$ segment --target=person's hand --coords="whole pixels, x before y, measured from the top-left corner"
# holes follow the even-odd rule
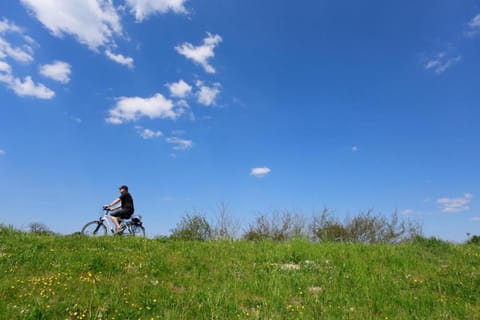
[[[109,209],[110,206],[109,205],[105,205],[104,204],[103,209]]]

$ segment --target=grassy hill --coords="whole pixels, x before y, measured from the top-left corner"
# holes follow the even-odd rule
[[[448,244],[437,240],[419,240],[413,243],[398,245],[372,245],[327,243],[323,244],[297,241],[283,243],[267,242],[187,242],[114,237],[95,239],[73,236],[36,235],[0,228],[0,318],[5,319],[480,319],[480,246]]]

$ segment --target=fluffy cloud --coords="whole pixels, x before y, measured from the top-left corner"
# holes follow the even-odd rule
[[[468,23],[469,31],[466,33],[470,35],[475,35],[479,33],[480,31],[480,14],[478,14]]]
[[[71,67],[68,63],[61,61],[55,61],[51,64],[47,64],[40,66],[40,74],[46,77],[65,84],[70,81]]]
[[[78,41],[92,50],[97,51],[101,48],[105,49],[105,55],[111,60],[133,69],[133,58],[124,56],[120,54],[113,53],[111,49],[116,47],[115,38],[123,36],[121,18],[112,0],[71,0],[67,1],[63,0],[19,0],[29,11],[39,21],[56,37],[62,37],[65,35],[71,35]],[[126,0],[124,8],[130,8],[130,12],[135,15],[137,21],[141,21],[149,15],[157,13],[165,13],[169,11],[177,13],[188,13],[184,5],[186,0]]]
[[[193,145],[193,142],[190,140],[184,139],[177,137],[170,137],[166,138],[167,143],[174,144],[173,149],[179,151],[190,149]]]
[[[10,32],[19,33],[23,33],[22,28],[18,27],[15,23],[9,22],[8,19],[4,18],[0,21],[0,33]]]
[[[0,149],[0,156],[5,156],[6,155],[6,151],[2,149]]]
[[[29,76],[25,77],[23,80],[12,75],[12,70],[10,65],[3,61],[0,61],[0,82],[4,83],[9,88],[14,91],[17,95],[22,96],[29,96],[41,99],[50,99],[55,96],[55,92],[40,83],[37,84],[33,82],[32,78]]]
[[[218,95],[220,94],[221,90],[220,91],[221,85],[218,83],[213,84],[215,85],[208,87],[210,86],[204,85],[202,81],[197,81],[197,85],[199,89],[196,95],[198,103],[199,103],[206,106],[211,106],[216,104],[216,100]]]
[[[215,56],[214,50],[222,40],[221,35],[213,35],[207,32],[207,37],[203,39],[203,44],[199,46],[194,46],[190,43],[186,42],[174,48],[180,54],[191,60],[195,63],[201,65],[207,73],[216,73],[215,68],[209,64],[208,60]]]
[[[5,84],[8,88],[12,90],[19,96],[28,96],[43,99],[50,99],[54,97],[55,93],[44,85],[40,83],[34,83],[31,76],[27,76],[22,79],[14,76],[12,66],[4,60],[11,59],[17,62],[28,63],[33,61],[33,50],[30,45],[35,40],[24,34],[23,30],[15,24],[5,19],[0,21],[0,83]],[[10,33],[20,35],[23,40],[21,47],[16,47],[9,42],[5,36]]]
[[[426,62],[424,66],[426,70],[431,70],[437,74],[438,75],[442,74],[443,73],[448,69],[452,67],[461,61],[461,56],[453,56],[449,54],[450,53],[444,51],[437,54]]]
[[[192,86],[188,85],[185,81],[181,80],[180,81],[173,83],[166,84],[169,90],[172,97],[179,98],[185,98],[192,90]]]
[[[50,89],[44,85],[40,83],[34,83],[31,77],[27,76],[22,80],[19,78],[14,78],[12,82],[9,85],[10,88],[14,90],[17,95],[22,96],[30,96],[35,97],[41,99],[50,99],[55,96],[55,92]]]
[[[250,174],[251,175],[256,177],[259,178],[265,177],[267,175],[271,172],[271,169],[267,167],[258,167],[256,168],[252,168]]]
[[[179,99],[181,100],[176,101],[176,105],[180,107],[187,108],[189,108],[189,105],[187,101],[183,99]]]
[[[439,206],[441,211],[445,213],[455,213],[467,211],[470,209],[469,205],[473,199],[473,195],[469,193],[465,193],[463,197],[457,198],[443,198],[437,199],[437,203]]]
[[[61,37],[65,34],[73,35],[80,43],[87,45],[91,50],[96,50],[100,47],[113,43],[113,37],[122,34],[122,29],[119,16],[111,0],[92,0],[88,1],[82,0],[20,0],[23,4],[54,36]]]
[[[10,58],[18,62],[28,63],[33,61],[33,50],[30,44],[35,41],[23,33],[23,30],[15,24],[5,19],[0,20],[0,59]],[[10,43],[7,39],[7,34],[13,34],[22,36],[24,41],[28,43],[23,43],[21,47],[15,46]]]
[[[0,82],[5,77],[10,74],[11,74],[12,70],[10,65],[9,64],[5,62],[0,60]]]
[[[106,51],[105,49],[105,55],[110,59],[115,62],[120,63],[118,64],[124,65],[131,69],[134,67],[134,59],[130,57],[123,56],[122,54],[116,54],[112,53],[108,48]]]
[[[126,4],[129,6],[137,21],[140,22],[144,19],[150,15],[157,13],[165,13],[169,11],[176,13],[186,14],[188,12],[184,5],[187,0],[126,0]]]
[[[156,130],[156,131],[146,128],[138,127],[136,128],[139,129],[139,133],[142,138],[148,140],[146,139],[151,139],[158,138],[163,136],[163,134],[160,130]]]
[[[135,97],[122,97],[118,98],[115,107],[109,110],[109,117],[105,120],[109,123],[114,124],[120,124],[131,121],[135,121],[142,117],[147,117],[151,119],[175,119],[184,113],[184,108],[176,106],[171,100],[166,99],[162,94],[158,93],[149,98]]]

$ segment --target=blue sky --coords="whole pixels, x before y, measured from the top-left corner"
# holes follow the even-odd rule
[[[42,222],[55,231],[65,233],[78,231],[84,223],[96,217],[101,206],[116,197],[118,185],[129,184],[138,212],[143,215],[149,235],[167,234],[187,211],[203,211],[213,220],[219,202],[228,202],[230,213],[245,226],[258,215],[276,210],[297,210],[308,216],[326,206],[336,212],[340,219],[370,208],[388,215],[396,210],[403,217],[421,222],[425,235],[463,242],[469,233],[480,234],[480,214],[477,198],[480,193],[479,149],[480,2],[436,0],[411,3],[384,1],[216,1],[154,0],[93,1],[25,0],[0,2],[0,222],[26,228],[30,222]]]

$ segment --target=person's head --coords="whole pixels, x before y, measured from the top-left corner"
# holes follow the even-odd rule
[[[124,185],[122,185],[119,189],[120,193],[123,194],[128,192],[128,186]]]

